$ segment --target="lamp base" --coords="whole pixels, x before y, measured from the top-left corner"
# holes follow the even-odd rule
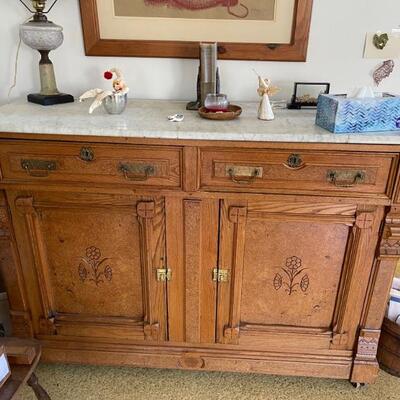
[[[62,93],[55,95],[43,95],[38,93],[36,94],[29,94],[27,97],[28,102],[30,102],[38,104],[45,106],[74,102],[74,99],[72,95]]]

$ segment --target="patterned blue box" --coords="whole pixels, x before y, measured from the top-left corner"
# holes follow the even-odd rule
[[[320,94],[318,101],[316,124],[334,133],[353,133],[381,131],[400,131],[400,96],[395,96],[385,93],[382,97],[372,98],[349,98],[345,95],[336,95]]]

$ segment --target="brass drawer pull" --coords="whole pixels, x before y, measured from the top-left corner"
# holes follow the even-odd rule
[[[89,162],[93,161],[94,159],[94,152],[92,148],[90,147],[83,147],[80,149],[80,153],[79,158],[84,161]]]
[[[261,167],[234,166],[233,166],[228,166],[226,169],[226,174],[230,176],[231,180],[235,183],[240,184],[250,184],[254,182],[257,178],[261,178],[263,174],[263,168]]]
[[[53,171],[57,169],[57,165],[56,161],[51,160],[29,159],[21,159],[21,166],[30,176],[39,177],[47,177],[50,171]]]
[[[358,171],[351,171],[347,170],[337,171],[329,170],[327,173],[327,178],[328,182],[333,183],[336,187],[345,188],[349,188],[353,187],[357,184],[363,183],[365,180],[365,172],[357,170]]]
[[[155,175],[155,168],[153,165],[137,164],[121,163],[119,166],[119,170],[123,173],[126,179],[136,181],[145,181],[149,179],[149,177]]]

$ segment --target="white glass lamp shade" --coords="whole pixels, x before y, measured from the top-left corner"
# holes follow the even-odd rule
[[[43,22],[30,21],[20,26],[20,36],[23,42],[30,47],[37,50],[42,51],[49,51],[54,50],[60,46],[63,42],[63,28],[49,21]]]

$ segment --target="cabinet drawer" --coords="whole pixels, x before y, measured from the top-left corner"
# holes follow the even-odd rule
[[[390,181],[391,173],[397,158],[396,154],[388,153],[374,153],[306,151],[296,152],[276,150],[255,150],[213,149],[203,148],[201,152],[201,174],[200,181],[202,189],[215,190],[228,190],[253,192],[307,192],[312,191],[333,192],[341,195],[347,193],[355,193],[365,195],[390,195],[391,186]]]
[[[88,145],[80,144],[14,142],[2,144],[0,153],[1,173],[4,181],[16,181],[77,182],[88,182],[107,184],[116,183],[120,185],[137,185],[176,188],[181,187],[181,148],[149,146]]]

